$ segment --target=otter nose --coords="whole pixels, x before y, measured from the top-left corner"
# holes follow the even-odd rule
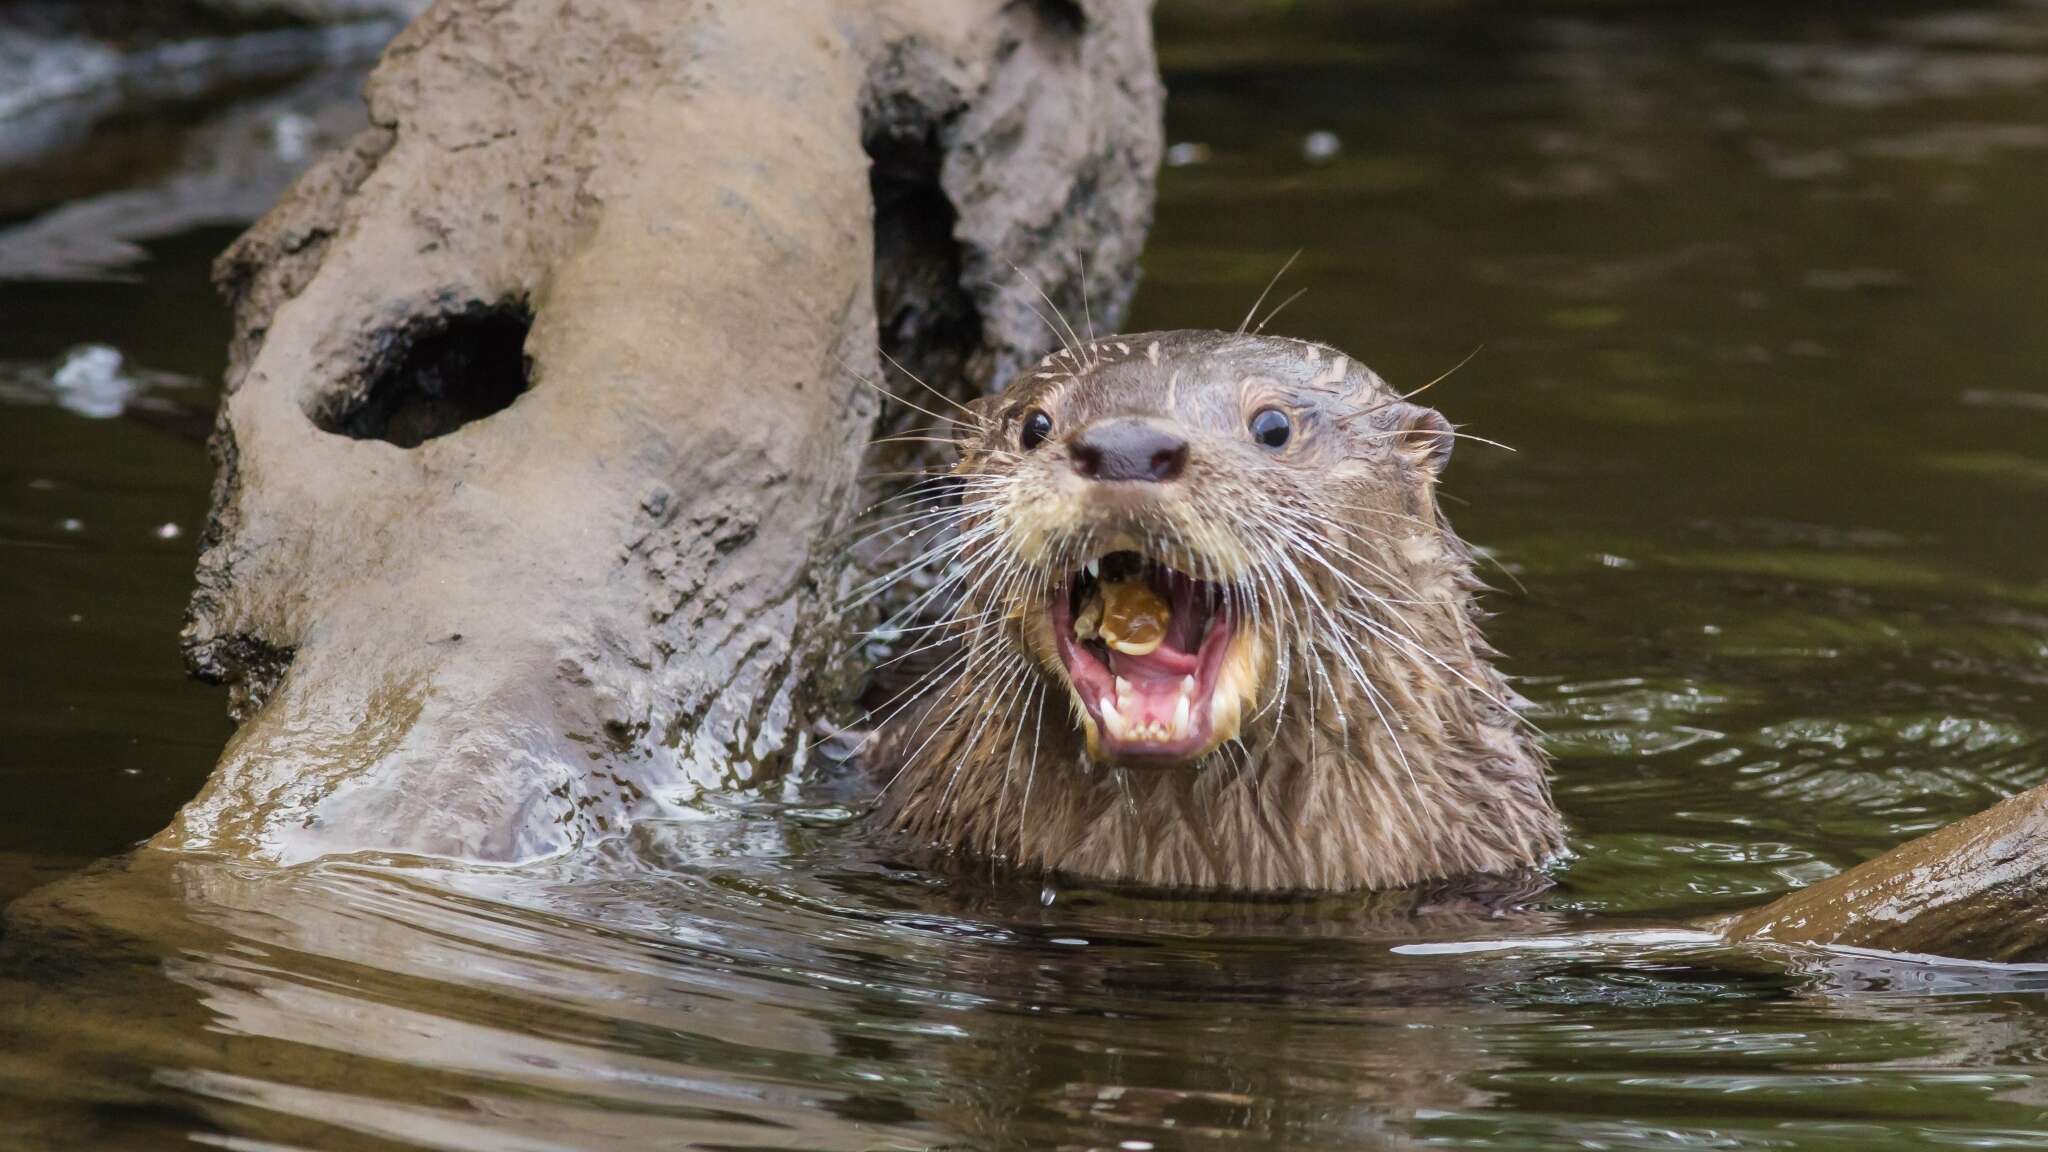
[[[1183,472],[1190,448],[1185,438],[1153,421],[1128,417],[1105,420],[1089,425],[1073,437],[1069,449],[1075,471],[1086,478],[1105,481],[1124,480],[1162,482],[1175,479]]]

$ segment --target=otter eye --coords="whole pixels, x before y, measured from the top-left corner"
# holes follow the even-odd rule
[[[1253,414],[1248,423],[1249,430],[1255,440],[1265,447],[1276,450],[1283,447],[1289,442],[1292,432],[1292,422],[1286,413],[1275,407],[1265,407]]]
[[[1025,451],[1034,450],[1050,437],[1052,430],[1052,420],[1043,410],[1033,409],[1025,414],[1019,434],[1020,447]]]

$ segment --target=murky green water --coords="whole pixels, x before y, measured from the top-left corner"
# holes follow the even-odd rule
[[[911,872],[866,841],[829,782],[723,804],[549,869],[512,872],[358,864],[279,872],[186,860],[77,870],[153,831],[196,786],[228,731],[216,692],[182,680],[174,643],[211,469],[177,413],[209,404],[227,328],[203,281],[220,229],[159,241],[129,283],[0,283],[0,731],[0,899],[14,899],[0,945],[0,1147],[305,1149],[824,1148],[2048,1148],[2048,973],[1858,957],[1717,950],[1668,928],[1811,882],[2048,776],[2048,8],[2038,4],[1534,4],[1270,5],[1229,17],[1169,5],[1161,20],[1175,142],[1134,326],[1232,326],[1291,251],[1304,251],[1272,299],[1306,287],[1273,327],[1333,341],[1411,386],[1481,352],[1431,393],[1454,420],[1519,452],[1464,443],[1450,475],[1458,525],[1505,568],[1493,631],[1550,732],[1577,851],[1546,911],[1517,921],[1391,920],[1366,897],[1295,904],[1168,903]],[[108,344],[159,405],[100,420],[53,402],[49,376],[83,343]]]

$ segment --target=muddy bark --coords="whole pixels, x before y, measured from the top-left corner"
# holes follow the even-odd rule
[[[1848,871],[1717,925],[1731,940],[1862,948],[2004,962],[2048,962],[2048,785],[2011,798],[1983,812],[1912,841]]]
[[[702,790],[752,781],[798,755],[833,634],[825,619],[878,401],[876,341],[944,388],[996,387],[1053,339],[1034,313],[1035,282],[1078,311],[1084,286],[1099,320],[1127,298],[1150,208],[1161,111],[1144,0],[779,0],[685,7],[653,0],[443,0],[394,41],[368,87],[371,129],[315,165],[219,265],[238,324],[216,440],[218,486],[184,641],[195,669],[228,684],[239,727],[209,783],[157,843],[286,861],[357,850],[515,860],[563,850],[644,816],[682,813]]]

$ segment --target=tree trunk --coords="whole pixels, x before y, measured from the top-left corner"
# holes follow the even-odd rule
[[[1723,921],[1717,927],[1732,940],[1862,948],[2006,962],[2048,961],[2048,785],[2011,798],[1987,810],[1909,842],[1844,873],[1788,895],[1764,907]]]
[[[1151,203],[1161,111],[1144,0],[771,0],[693,6],[645,0],[443,0],[394,42],[368,87],[371,129],[312,169],[220,262],[238,326],[215,444],[220,472],[184,642],[196,670],[228,683],[239,728],[209,783],[156,843],[287,861],[352,850],[516,859],[556,852],[785,764],[798,748],[830,637],[823,622],[878,400],[876,339],[942,387],[997,386],[1052,339],[1032,310],[1038,283],[1065,304],[1113,314],[1128,294]]]

